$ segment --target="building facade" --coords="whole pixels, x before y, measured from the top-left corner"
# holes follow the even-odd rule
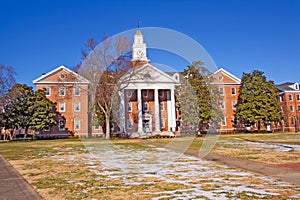
[[[212,84],[218,87],[221,96],[221,100],[219,103],[220,107],[223,112],[223,119],[221,120],[220,127],[220,131],[223,133],[230,133],[235,131],[236,127],[235,128],[235,123],[234,114],[238,100],[239,89],[241,82],[241,80],[235,76],[224,69],[222,68],[219,69],[213,73],[214,80]]]
[[[41,132],[44,134],[70,134],[80,136],[86,136],[90,133],[98,133],[101,131],[98,125],[88,127],[91,125],[91,120],[88,113],[88,102],[89,104],[88,89],[89,81],[64,66],[61,66],[46,74],[45,74],[33,81],[36,86],[36,90],[45,90],[47,98],[56,104],[56,110],[58,113],[57,117],[58,125],[52,127],[46,128]]]
[[[284,117],[283,121],[282,126],[283,131],[292,132],[300,131],[300,92],[299,83],[295,82],[296,83],[289,82],[287,82],[282,84],[276,85],[277,90],[278,88],[279,95],[278,104],[281,108]]]

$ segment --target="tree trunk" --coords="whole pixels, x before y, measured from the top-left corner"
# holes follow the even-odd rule
[[[110,139],[110,115],[109,114],[105,114],[105,120],[106,124],[105,122],[106,128],[106,134],[105,132],[106,136],[106,139]]]

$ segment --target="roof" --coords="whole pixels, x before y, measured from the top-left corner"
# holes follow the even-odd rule
[[[43,80],[52,75],[61,70],[63,70],[71,74],[77,79],[79,83],[82,83],[89,84],[89,81],[85,78],[81,76],[75,72],[62,65],[53,70],[45,74],[44,74],[38,78],[34,80],[33,81],[34,84],[41,83],[48,83],[43,81]]]
[[[274,86],[280,91],[283,92],[300,92],[299,87],[299,83],[295,82],[287,82],[280,84]]]
[[[240,84],[241,83],[241,79],[238,78],[229,72],[222,68],[219,69],[212,74],[215,75],[219,73],[219,72],[223,72],[221,73],[225,74],[230,78],[235,81],[235,82]]]

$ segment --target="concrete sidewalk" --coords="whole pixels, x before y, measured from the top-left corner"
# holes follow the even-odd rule
[[[42,199],[40,196],[22,176],[0,155],[0,199],[3,200],[38,200]]]

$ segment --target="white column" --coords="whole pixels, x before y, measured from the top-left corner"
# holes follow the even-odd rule
[[[155,130],[156,132],[160,132],[160,115],[159,106],[158,89],[155,89],[154,92],[154,98],[155,104],[154,102],[155,108]]]
[[[171,128],[172,126],[172,131],[175,131],[176,123],[176,113],[175,102],[175,98],[174,89],[171,89],[171,113],[172,123]]]
[[[168,91],[167,92],[167,96],[168,94],[167,99],[167,105],[168,121],[168,131],[171,131],[172,123],[172,107],[171,98],[171,94],[170,90]]]
[[[143,132],[143,128],[142,115],[142,100],[141,93],[141,89],[139,89],[137,90],[138,106],[138,132]]]
[[[122,90],[119,92],[120,98],[120,103],[119,118],[120,130],[121,134],[123,132],[125,132],[125,104],[124,100],[125,102],[124,95],[124,90]]]

